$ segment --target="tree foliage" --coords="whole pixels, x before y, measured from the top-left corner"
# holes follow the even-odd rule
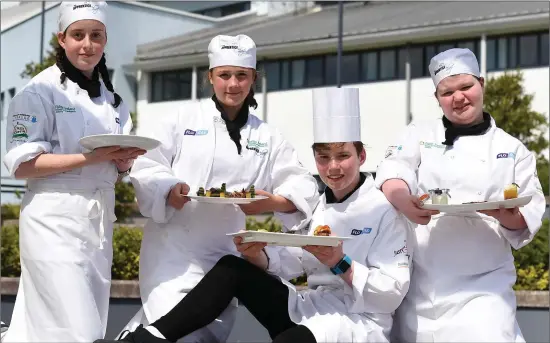
[[[47,51],[46,56],[45,55],[42,63],[38,62],[30,62],[26,64],[25,69],[20,75],[23,78],[31,78],[35,76],[44,70],[56,63],[56,50],[59,45],[56,34],[54,33],[51,38],[49,44],[52,50]]]
[[[526,94],[523,87],[523,74],[518,71],[514,72],[507,72],[497,77],[488,79],[485,85],[484,104],[485,110],[491,114],[495,120],[496,124],[505,131],[518,139],[536,156],[538,174],[545,195],[549,195],[549,174],[548,159],[542,154],[549,148],[549,142],[546,136],[548,129],[548,120],[545,114],[532,110],[533,94]]]

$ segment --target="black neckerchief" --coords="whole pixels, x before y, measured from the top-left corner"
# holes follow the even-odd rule
[[[240,129],[245,126],[248,120],[249,110],[248,100],[245,100],[235,119],[233,121],[229,119],[222,106],[214,94],[211,99],[213,100],[215,104],[217,109],[221,114],[221,116],[224,121],[226,125],[227,130],[231,139],[236,145],[239,156],[241,153],[242,147],[240,142],[241,138]]]
[[[101,84],[99,80],[99,71],[97,65],[94,69],[92,75],[92,79],[87,78],[81,71],[73,66],[68,59],[64,56],[61,60],[56,62],[56,64],[61,71],[72,81],[78,84],[80,88],[87,91],[90,98],[95,98],[101,96]]]
[[[325,196],[326,202],[327,204],[338,203],[342,203],[347,200],[350,196],[362,186],[366,179],[366,176],[362,173],[360,173],[360,179],[356,187],[344,197],[342,199],[338,201],[335,197],[333,192],[328,186],[325,191]]]
[[[443,124],[445,128],[445,141],[441,143],[448,146],[452,146],[457,137],[464,136],[483,135],[491,125],[491,118],[489,114],[483,111],[483,119],[484,119],[482,123],[467,127],[457,127],[453,126],[452,122],[444,116],[442,118]]]

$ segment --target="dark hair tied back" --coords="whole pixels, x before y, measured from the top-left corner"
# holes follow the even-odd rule
[[[94,69],[93,75],[96,76],[98,72],[100,74],[102,79],[105,86],[114,96],[114,103],[112,104],[114,108],[118,107],[122,101],[122,99],[115,91],[110,79],[108,70],[106,64],[106,60],[104,53],[98,65]],[[61,72],[60,81],[63,85],[67,78],[66,72],[64,66],[70,63],[67,59],[65,51],[61,46],[56,46],[56,64]],[[76,80],[72,80],[75,82],[81,84]]]

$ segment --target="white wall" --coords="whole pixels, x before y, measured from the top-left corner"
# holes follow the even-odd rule
[[[366,171],[375,171],[379,162],[383,159],[386,148],[390,145],[407,124],[406,106],[406,81],[390,81],[346,86],[360,88],[361,124],[362,138],[367,147],[367,161],[362,169]],[[311,88],[299,90],[281,91],[268,93],[267,106],[267,117],[262,113],[263,103],[263,93],[255,93],[259,106],[256,112],[258,116],[279,129],[286,138],[294,145],[302,162],[312,173],[317,173],[310,146],[313,142]],[[411,80],[411,110],[414,120],[422,120],[441,117],[442,113],[433,95],[434,87],[430,77]],[[524,85],[526,92],[535,94],[532,109],[549,114],[549,67],[528,69],[524,70]],[[173,115],[179,106],[189,106],[192,100],[155,103],[148,104],[145,91],[140,97],[138,104],[139,124],[137,134],[147,134],[147,123],[154,120],[160,115]],[[492,73],[488,76],[497,75],[501,73]],[[209,98],[201,101],[211,101]]]

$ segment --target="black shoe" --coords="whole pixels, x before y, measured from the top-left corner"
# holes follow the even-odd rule
[[[114,340],[100,339],[93,342],[96,343],[113,343],[123,341],[121,342],[142,343],[169,343],[169,341],[165,339],[159,338],[155,336],[143,327],[143,325],[139,325],[134,332],[126,331],[122,332],[122,333],[118,339]]]

